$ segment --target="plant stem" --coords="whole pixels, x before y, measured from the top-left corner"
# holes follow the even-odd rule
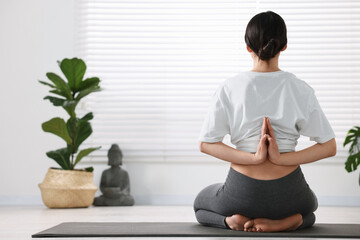
[[[75,148],[74,150],[75,145],[74,147],[75,143],[75,118],[72,118],[72,137],[71,135],[72,140],[72,144],[71,159],[71,170],[73,170],[74,166],[73,167],[74,161],[74,152]]]
[[[74,150],[75,144],[75,122],[76,118],[75,109],[75,105],[73,109],[73,117],[70,116],[72,120],[72,131],[71,135],[72,133],[71,139],[72,137],[72,143],[71,160],[71,170],[75,169],[74,168],[74,156],[75,148]],[[73,92],[72,95],[72,100],[73,100],[75,96],[75,92]]]

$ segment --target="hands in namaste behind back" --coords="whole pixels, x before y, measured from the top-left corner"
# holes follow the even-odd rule
[[[258,145],[256,153],[254,154],[254,158],[255,164],[259,164],[267,160],[268,160],[275,164],[277,163],[280,157],[280,152],[279,152],[275,137],[272,126],[271,127],[270,120],[266,117],[265,116],[263,123],[261,131],[260,141]]]

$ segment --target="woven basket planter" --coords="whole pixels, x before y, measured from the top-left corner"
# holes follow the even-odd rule
[[[91,172],[76,170],[61,170],[49,168],[44,180],[39,186],[41,191],[42,199],[45,205],[50,208],[70,208],[89,207],[93,203],[95,194],[98,188],[94,185],[93,178],[93,173]]]

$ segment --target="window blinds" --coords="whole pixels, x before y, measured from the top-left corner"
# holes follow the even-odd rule
[[[252,60],[246,49],[244,38],[245,28],[250,19],[256,14],[264,11],[271,10],[281,15],[287,24],[288,36],[288,49],[280,54],[279,68],[291,72],[304,80],[314,88],[319,101],[335,132],[338,148],[337,161],[344,161],[347,155],[342,146],[347,131],[354,125],[360,124],[360,18],[360,1],[316,1],[312,0],[292,1],[186,0],[148,0],[144,1],[106,0],[79,0],[77,4],[77,54],[86,61],[88,67],[86,76],[100,76],[103,91],[89,96],[82,102],[79,114],[92,111],[95,117],[92,121],[93,135],[83,144],[91,146],[102,146],[102,149],[93,153],[91,159],[101,161],[106,160],[107,151],[113,143],[118,143],[123,152],[125,161],[202,161],[210,158],[199,152],[197,140],[211,96],[221,82],[240,71],[252,69]],[[310,142],[308,137],[300,137],[297,150],[310,146],[316,142]],[[223,141],[232,146],[229,135]]]

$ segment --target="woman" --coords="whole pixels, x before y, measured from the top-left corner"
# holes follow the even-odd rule
[[[314,90],[308,84],[291,73],[278,68],[279,53],[287,48],[286,26],[284,20],[276,13],[269,11],[255,15],[247,25],[245,36],[246,47],[253,59],[253,70],[239,73],[225,80],[217,89],[213,97],[199,137],[200,151],[231,163],[225,183],[216,183],[205,188],[199,193],[194,202],[194,209],[197,220],[205,225],[236,230],[263,232],[290,231],[312,226],[316,220],[313,212],[317,209],[317,199],[305,180],[300,165],[336,155],[335,135],[316,98]],[[294,151],[300,134],[308,137],[317,144],[300,151]],[[235,145],[236,149],[222,143],[223,137],[227,134],[231,134],[231,142]]]

